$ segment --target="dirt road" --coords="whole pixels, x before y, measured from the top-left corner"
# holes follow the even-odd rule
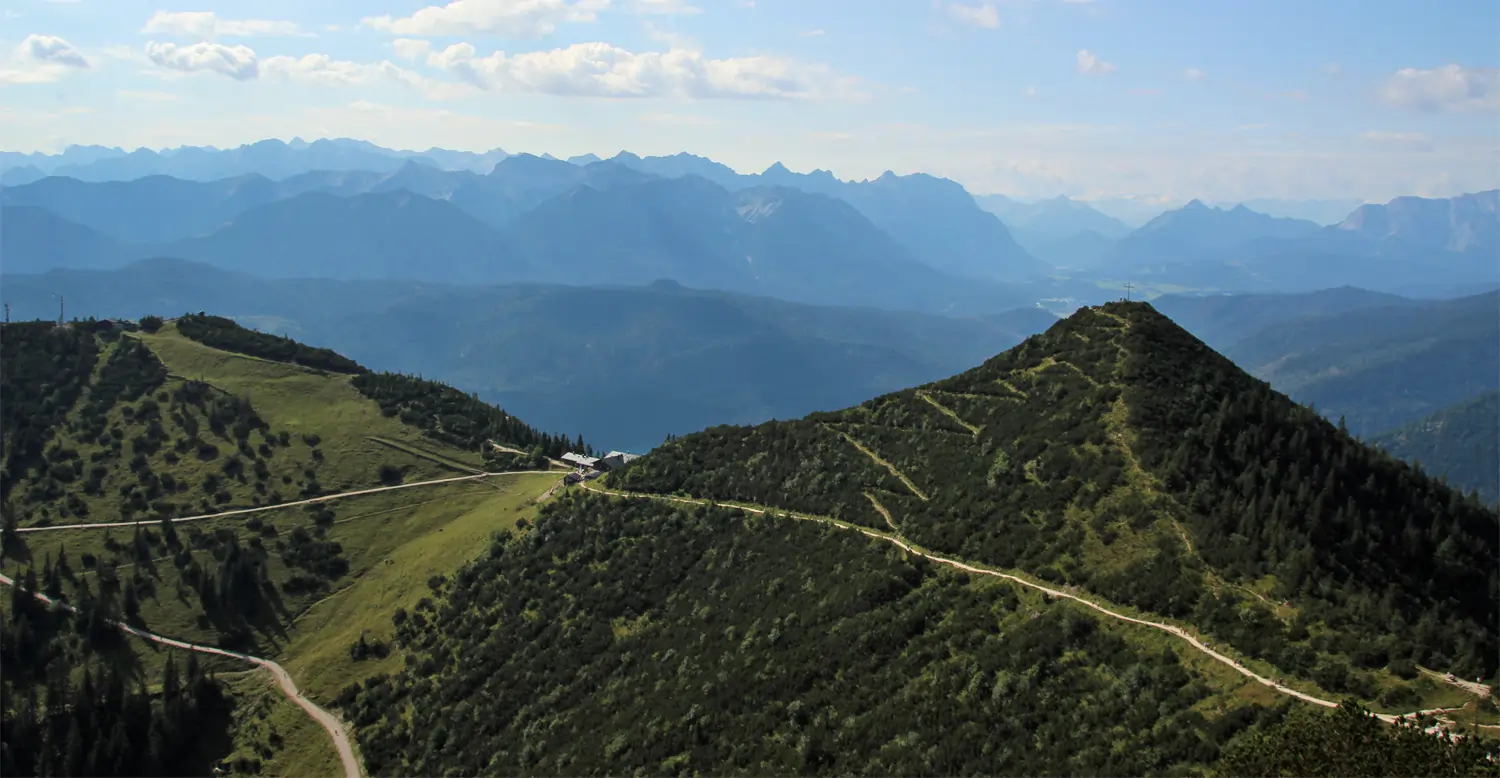
[[[333,740],[343,766],[345,778],[362,778],[362,768],[354,753],[353,745],[341,721],[334,715],[318,706],[299,692],[289,673],[274,661],[215,647],[193,644],[144,631],[123,623],[111,621],[112,625],[125,632],[158,644],[200,653],[223,656],[251,663],[266,669],[272,674],[281,690],[325,729]],[[32,593],[36,599],[53,606],[75,611],[71,604],[55,601],[40,593]],[[0,573],[0,585],[15,586],[14,580]]]
[[[777,509],[775,513],[788,515],[800,520],[813,521],[859,532],[869,537],[887,541],[914,555],[923,557],[933,562],[970,573],[1001,578],[1055,597],[1072,600],[1111,618],[1160,630],[1185,641],[1201,652],[1244,676],[1276,691],[1319,706],[1337,708],[1338,702],[1322,699],[1286,686],[1273,679],[1264,677],[1245,667],[1238,661],[1213,649],[1185,630],[1174,625],[1139,619],[1115,612],[1093,602],[1065,591],[1048,587],[1005,573],[980,567],[924,551],[891,534],[834,520]],[[627,498],[644,498],[695,505],[709,504],[707,500],[613,491],[586,482],[582,487],[598,493]],[[1436,714],[1453,710],[1438,708],[1403,715],[1407,717]],[[733,505],[723,505],[750,513],[763,514],[766,510]],[[1375,714],[1383,721],[1392,723],[1402,716],[1391,714]]]
[[[552,473],[557,471],[544,470],[540,471],[511,471],[496,473],[484,473],[359,490],[322,496],[303,500],[172,519],[173,523],[197,521],[276,510],[404,489],[476,480],[499,476],[522,474]],[[26,533],[67,530],[113,528],[144,526],[160,526],[162,519],[153,519],[125,522],[89,523],[18,528],[17,533]]]

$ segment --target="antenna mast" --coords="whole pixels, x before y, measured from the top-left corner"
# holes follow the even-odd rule
[[[65,298],[63,295],[59,295],[59,315],[58,326],[64,326],[65,320]]]
[[[1126,301],[1131,301],[1131,295],[1132,285],[1129,281],[1125,285],[1125,289],[1127,293]]]

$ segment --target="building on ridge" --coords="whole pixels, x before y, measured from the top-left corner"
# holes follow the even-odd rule
[[[604,470],[612,470],[623,466],[638,457],[638,455],[617,451],[611,451],[598,460],[598,468]]]

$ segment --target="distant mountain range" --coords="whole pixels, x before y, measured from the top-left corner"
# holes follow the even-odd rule
[[[0,169],[11,168],[3,183],[16,187],[39,181],[44,175],[64,176],[87,182],[128,181],[159,175],[206,183],[256,174],[282,185],[283,196],[327,187],[329,172],[359,171],[340,193],[347,194],[402,187],[429,197],[453,200],[455,204],[493,226],[504,209],[478,193],[487,185],[466,173],[499,174],[507,183],[529,175],[555,181],[568,179],[567,168],[593,169],[601,162],[594,154],[572,158],[566,163],[549,156],[511,155],[499,149],[482,154],[431,149],[426,152],[393,151],[360,141],[340,139],[288,144],[274,139],[229,150],[190,147],[162,152],[141,149],[133,152],[97,147],[71,147],[60,156],[0,154]],[[726,166],[691,154],[644,158],[623,151],[608,162],[665,179],[696,175],[733,191],[770,185],[798,189],[846,200],[920,261],[944,272],[967,277],[1012,281],[1044,273],[1051,269],[1016,244],[1001,220],[978,207],[959,183],[926,175],[897,176],[889,172],[874,181],[844,182],[823,171],[797,175],[778,163],[757,175],[741,175]],[[41,204],[34,195],[24,194],[6,200],[15,204]],[[505,172],[501,163],[528,160]],[[251,184],[269,196],[276,188]],[[286,181],[310,173],[316,180]],[[574,179],[571,186],[593,183]],[[75,219],[88,226],[98,226],[85,219]],[[386,180],[393,173],[400,181]]]
[[[461,283],[534,281],[573,283],[583,278],[641,284],[662,276],[693,285],[820,303],[857,304],[941,312],[998,310],[1053,296],[1093,299],[1105,288],[1292,293],[1346,285],[1406,295],[1438,295],[1500,282],[1500,190],[1443,199],[1400,198],[1385,205],[1362,204],[1335,226],[1259,213],[1243,204],[1220,209],[1198,201],[1158,214],[1136,230],[1090,203],[1058,198],[1028,204],[993,195],[976,199],[955,182],[922,174],[843,182],[824,170],[796,174],[779,163],[750,176],[696,155],[553,158],[492,152],[400,151],[344,139],[286,143],[267,141],[234,149],[188,148],[156,152],[73,146],[60,156],[0,154],[0,167],[121,179],[145,171],[172,172],[119,181],[88,181],[56,175],[0,190],[8,218],[6,265],[28,273],[54,267],[110,267],[150,256],[181,256],[236,270],[342,278],[414,278]],[[1072,294],[1032,295],[1048,283],[1078,285]],[[432,205],[402,197],[404,191],[441,204]],[[338,206],[327,197],[355,200]]]
[[[1364,204],[1342,224],[1322,227],[1307,221],[1270,217],[1241,206],[1225,211],[1194,201],[1181,209],[1165,213],[1120,240],[1101,255],[1095,273],[1104,278],[1195,289],[1296,292],[1345,285],[1409,294],[1422,294],[1463,284],[1476,285],[1500,280],[1500,264],[1494,260],[1500,249],[1500,189],[1443,199],[1400,198],[1385,205]]]
[[[400,370],[449,381],[541,424],[562,424],[605,446],[641,451],[660,443],[665,433],[683,433],[722,422],[750,423],[835,407],[963,369],[1051,324],[1056,318],[1034,307],[977,318],[951,318],[871,309],[801,305],[768,298],[690,289],[668,281],[641,287],[588,288],[538,285],[470,287],[388,281],[270,280],[178,260],[149,260],[111,271],[59,270],[40,275],[6,274],[0,280],[13,319],[56,317],[56,293],[66,296],[68,316],[135,318],[146,312],[220,311],[258,329],[328,344],[376,369]]]
[[[288,142],[270,139],[230,149],[207,147],[184,147],[158,151],[142,148],[130,152],[118,147],[70,146],[58,155],[0,152],[0,183],[17,186],[48,176],[64,176],[90,182],[128,181],[149,176],[162,175],[194,181],[211,181],[253,174],[277,180],[312,171],[349,170],[389,172],[413,160],[444,170],[466,170],[485,174],[510,154],[500,149],[479,153],[431,148],[424,152],[387,149],[365,141],[349,139],[321,139],[309,142],[298,139]]]
[[[10,272],[42,272],[57,267],[108,268],[151,257],[181,257],[270,278],[403,279],[450,283],[646,283],[663,277],[695,286],[776,296],[793,301],[949,312],[986,312],[1028,304],[1025,294],[996,282],[948,275],[921,262],[849,204],[837,199],[782,187],[761,187],[731,192],[699,177],[657,179],[605,161],[582,168],[532,157],[512,157],[483,178],[405,167],[395,175],[418,179],[412,186],[436,194],[433,175],[453,175],[459,187],[443,200],[381,185],[391,179],[379,175],[319,174],[287,182],[246,181],[259,195],[240,196],[248,188],[213,182],[196,184],[195,206],[178,219],[181,186],[163,187],[160,179],[141,179],[139,188],[111,183],[56,186],[51,178],[5,191],[5,230],[0,240]],[[32,202],[54,203],[91,223],[143,238],[153,234],[136,226],[138,220],[179,225],[153,228],[156,237],[194,233],[238,208],[266,198],[267,187],[297,194],[248,208],[206,234],[159,243],[125,243],[93,227],[68,221]],[[73,197],[55,190],[106,187],[108,196]]]
[[[1115,242],[1132,232],[1130,226],[1081,202],[1062,197],[1027,203],[1011,199],[1002,195],[987,195],[974,198],[980,206],[1000,217],[1021,245],[1034,256],[1055,266],[1074,269],[1093,267]]]

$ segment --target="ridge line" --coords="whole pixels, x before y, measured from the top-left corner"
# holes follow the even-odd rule
[[[875,539],[885,540],[912,554],[962,571],[1005,579],[1054,597],[1072,600],[1115,619],[1163,631],[1185,641],[1196,649],[1250,679],[1278,692],[1322,707],[1337,708],[1339,703],[1323,699],[1284,685],[1273,679],[1259,675],[1236,660],[1213,649],[1183,628],[1169,624],[1130,617],[1068,592],[1028,581],[1015,575],[974,565],[928,552],[897,536],[834,519],[778,509],[756,508],[715,501],[716,505],[732,508],[743,512],[763,515],[769,512],[855,531]],[[584,482],[585,490],[612,497],[646,499],[697,505],[708,505],[710,501],[693,498],[617,491]],[[1405,714],[1371,713],[1384,723],[1461,709],[1461,707],[1427,709]]]

